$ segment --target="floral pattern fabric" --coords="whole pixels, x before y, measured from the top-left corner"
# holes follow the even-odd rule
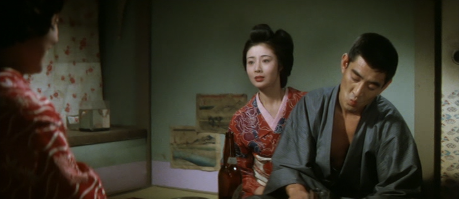
[[[441,133],[441,181],[442,185],[441,190],[442,198],[448,199],[459,198],[459,129],[459,90],[454,90],[447,93],[442,94],[442,115],[441,120],[442,124]],[[446,88],[442,88],[445,92]]]
[[[102,94],[102,79],[100,59],[98,23],[98,0],[66,0],[63,9],[59,15],[59,42],[48,52],[42,72],[38,74],[24,76],[31,84],[32,90],[48,98],[54,105],[63,118],[68,115],[78,115],[81,102],[88,101],[98,101],[103,99]]]
[[[273,131],[264,118],[259,109],[261,105],[257,104],[256,96],[255,94],[248,103],[234,114],[229,126],[235,137],[236,151],[238,165],[241,170],[243,178],[242,185],[243,198],[253,195],[254,191],[263,184],[259,183],[267,180],[272,170],[272,163],[270,159],[274,152],[280,138],[286,122],[290,113],[299,100],[307,93],[305,92],[299,91],[293,88],[289,87],[288,92],[287,102],[281,117],[278,122],[276,127]]]
[[[0,72],[0,177],[0,198],[18,199],[29,198],[33,199],[52,198],[59,198],[102,199],[106,198],[104,189],[98,176],[87,164],[76,162],[66,139],[66,129],[59,114],[52,103],[46,98],[36,93],[30,88],[29,84],[22,74],[10,68],[2,68]]]

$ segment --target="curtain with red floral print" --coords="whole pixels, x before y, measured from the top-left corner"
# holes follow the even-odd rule
[[[78,115],[79,105],[84,101],[93,101],[102,100],[102,81],[99,46],[98,19],[98,0],[66,0],[62,11],[59,18],[59,42],[49,52],[45,61],[43,70],[40,74],[32,75],[27,77],[35,91],[45,96],[51,100],[64,119],[68,115]]]

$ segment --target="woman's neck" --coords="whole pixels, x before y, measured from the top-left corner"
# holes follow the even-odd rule
[[[273,117],[275,117],[282,103],[283,98],[285,94],[285,89],[279,88],[280,89],[275,89],[267,91],[265,89],[264,91],[260,90],[259,93],[259,98],[261,102],[265,108],[270,114]]]
[[[284,88],[280,88],[278,89],[264,90],[260,90],[259,93],[259,99],[264,105],[271,104],[281,103],[285,93],[285,89]]]

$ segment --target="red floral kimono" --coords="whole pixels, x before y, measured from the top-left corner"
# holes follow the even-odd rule
[[[0,192],[0,198],[17,199],[23,199],[34,198],[38,199],[51,198],[62,199],[66,198],[101,199],[107,198],[104,189],[98,176],[90,167],[83,163],[76,162],[75,158],[69,147],[66,137],[66,130],[61,118],[50,101],[32,91],[28,83],[19,72],[9,68],[2,68],[0,72]]]
[[[243,177],[242,184],[243,198],[253,195],[255,190],[260,186],[265,186],[270,174],[272,170],[272,165],[271,158],[277,145],[284,127],[286,120],[293,108],[297,103],[307,92],[302,92],[290,87],[288,87],[276,117],[273,117],[269,114],[260,102],[257,94],[253,96],[251,100],[234,114],[229,126],[234,133],[236,146],[236,153],[238,161],[238,165],[242,172]]]

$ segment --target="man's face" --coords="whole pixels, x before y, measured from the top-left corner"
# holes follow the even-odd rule
[[[344,54],[342,58],[341,63],[342,78],[340,87],[339,100],[342,110],[346,112],[356,114],[360,114],[366,105],[370,104],[374,99],[377,96],[384,91],[391,82],[391,81],[385,83],[386,74],[378,71],[371,68],[361,56],[358,56],[353,62],[349,62],[349,58],[347,54]]]

